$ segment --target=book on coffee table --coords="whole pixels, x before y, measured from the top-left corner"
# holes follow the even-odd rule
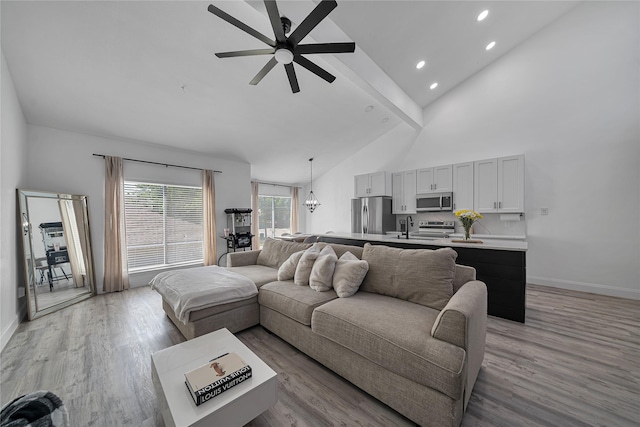
[[[223,392],[248,379],[252,376],[252,371],[250,366],[236,353],[226,353],[211,360],[206,364],[186,373],[185,376],[185,383],[196,405],[198,406]]]

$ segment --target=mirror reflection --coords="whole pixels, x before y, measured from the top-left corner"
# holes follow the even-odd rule
[[[95,282],[86,196],[52,193],[24,190],[18,190],[21,231],[23,238],[24,260],[29,320],[33,319],[93,296],[95,292]]]

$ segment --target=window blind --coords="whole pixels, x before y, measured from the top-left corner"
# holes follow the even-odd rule
[[[202,188],[193,187],[133,182],[126,181],[125,186],[125,215],[128,265],[130,270],[202,261],[203,257],[202,236]]]

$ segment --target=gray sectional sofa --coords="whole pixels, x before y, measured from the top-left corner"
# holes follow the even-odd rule
[[[368,262],[369,269],[358,291],[352,296],[340,298],[334,290],[319,292],[308,286],[298,286],[291,280],[278,281],[278,269],[295,253],[308,248],[312,245],[268,239],[262,251],[237,252],[228,255],[227,268],[252,279],[259,289],[259,297],[192,313],[187,326],[177,320],[170,307],[164,305],[165,310],[186,337],[190,338],[224,327],[234,332],[259,324],[357,386],[420,425],[431,426],[456,426],[460,424],[484,356],[487,310],[487,293],[485,283],[475,280],[474,268],[455,265],[456,252],[449,248],[436,250],[407,250],[367,244],[364,248],[330,243],[338,258],[347,251]]]

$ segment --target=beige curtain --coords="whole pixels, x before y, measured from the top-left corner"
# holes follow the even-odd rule
[[[253,234],[252,243],[252,249],[255,250],[259,249],[259,212],[258,207],[259,183],[256,181],[251,181],[251,196],[252,216],[252,220],[251,233]]]
[[[129,288],[124,209],[124,179],[122,158],[117,157],[105,156],[105,258],[103,292],[112,292],[125,290]]]
[[[88,277],[93,277],[93,264],[90,259],[91,246],[87,228],[88,224],[88,219],[86,216],[87,211],[86,198],[84,197],[81,199],[73,199],[73,207],[76,219],[76,228],[80,244],[78,251],[82,257],[84,286],[88,286]]]
[[[293,234],[299,232],[299,188],[294,186],[295,187],[291,187],[292,192],[291,209],[291,233]]]
[[[74,281],[75,287],[80,287],[84,286],[84,277],[86,273],[84,258],[82,254],[82,248],[78,231],[77,224],[72,200],[66,199],[59,199],[58,202],[66,243],[67,252],[72,276]]]
[[[202,186],[203,208],[203,246],[204,266],[217,265],[217,240],[216,231],[215,188],[214,171],[210,170],[202,170]]]

